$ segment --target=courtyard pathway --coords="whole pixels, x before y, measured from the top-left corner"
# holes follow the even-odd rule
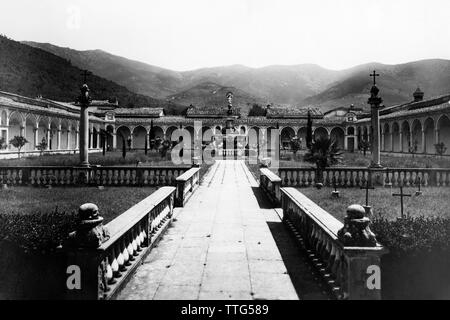
[[[187,299],[226,299],[323,299],[327,298],[318,285],[309,267],[301,257],[294,242],[287,233],[276,211],[272,208],[261,193],[256,182],[243,161],[225,160],[214,164],[197,190],[184,208],[176,209],[174,222],[158,245],[152,251],[120,294],[117,299],[162,299],[166,300]]]

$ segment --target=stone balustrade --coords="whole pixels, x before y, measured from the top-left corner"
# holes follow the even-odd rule
[[[420,180],[421,186],[434,186],[439,187],[450,186],[450,168],[443,169],[433,168],[392,168],[372,169],[360,167],[333,167],[324,169],[321,173],[322,177],[321,182],[326,186],[333,186],[333,179],[338,187],[360,187],[365,185],[369,179],[375,184],[381,186],[416,186]],[[305,168],[283,167],[278,169],[278,173],[281,179],[281,185],[284,187],[307,187],[312,186],[318,181],[317,170],[314,168]]]
[[[191,168],[183,174],[176,178],[176,189],[177,187],[175,205],[178,207],[184,207],[184,205],[192,195],[198,187],[200,182],[200,168]]]
[[[267,168],[260,168],[260,186],[275,206],[281,204],[281,179],[275,174]]]
[[[52,166],[50,167],[0,167],[0,184],[15,185],[48,186],[46,185],[57,186],[74,185],[85,184],[95,186],[175,186],[176,182],[176,178],[191,168],[187,166],[171,167],[141,167],[125,166],[127,167],[111,166],[106,167],[98,166],[93,166],[89,168],[73,167],[60,167]]]
[[[110,299],[114,298],[126,282],[128,278],[138,266],[142,260],[149,252],[169,225],[172,219],[175,193],[175,187],[162,187],[148,197],[125,212],[104,226],[101,223],[102,218],[95,214],[90,213],[83,217],[80,206],[80,215],[82,219],[77,229],[72,235],[63,249],[67,254],[67,270],[78,270],[81,277],[79,287],[68,286],[65,295],[66,299],[81,299],[85,300]],[[96,206],[91,204],[85,209],[95,212]],[[70,283],[69,274],[67,282]]]
[[[364,216],[364,209],[360,206],[351,206],[347,211],[347,216],[345,225],[294,188],[282,188],[281,192],[283,215],[283,220],[290,228],[307,256],[324,282],[338,299],[381,299],[381,275],[380,262],[381,256],[388,251],[377,242],[369,227],[370,220]]]

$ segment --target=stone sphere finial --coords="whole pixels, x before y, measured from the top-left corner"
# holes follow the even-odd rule
[[[79,207],[78,214],[78,222],[75,231],[69,234],[69,238],[66,244],[71,247],[88,248],[96,248],[109,238],[109,232],[103,225],[103,217],[99,216],[99,211],[98,206],[92,203],[85,203]]]
[[[365,216],[366,211],[365,211],[364,207],[358,204],[352,204],[347,208],[346,215],[344,219],[344,224],[343,228],[338,231],[338,238],[345,246],[362,247],[373,247],[377,245],[377,241],[374,233],[369,228],[370,223],[370,219]]]

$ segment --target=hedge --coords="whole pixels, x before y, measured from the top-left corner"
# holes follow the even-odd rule
[[[21,214],[0,214],[0,241],[9,242],[27,251],[35,251],[43,253],[49,253],[55,251],[63,242],[67,237],[69,233],[75,229],[76,219],[76,213],[69,214],[65,212],[61,212],[56,208],[53,212],[47,213]]]
[[[390,252],[381,259],[382,280],[382,299],[450,299],[450,220],[438,217],[412,217],[393,221],[383,219],[373,220],[371,228],[377,236],[378,241],[388,248]]]

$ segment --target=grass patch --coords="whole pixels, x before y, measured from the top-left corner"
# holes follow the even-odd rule
[[[448,209],[450,205],[449,189],[444,187],[428,187],[422,189],[424,195],[418,196],[414,196],[416,188],[404,188],[404,193],[411,193],[413,196],[409,198],[404,198],[404,206],[405,214],[408,213],[412,217],[417,217],[421,216],[428,217],[437,217],[450,218],[450,212]],[[302,188],[298,190],[338,219],[343,222],[347,207],[352,204],[365,204],[365,190],[355,188],[339,189],[341,197],[336,199],[331,197],[332,188],[323,188],[319,190],[312,187],[310,188]],[[369,205],[371,205],[374,213],[374,218],[382,217],[390,220],[394,220],[400,216],[400,201],[399,197],[393,197],[391,193],[397,193],[400,191],[395,188],[379,188],[374,190],[370,190],[369,197]]]
[[[0,201],[2,205],[0,208],[0,214],[9,214],[14,213],[19,214],[46,213],[53,212],[57,208],[58,212],[64,212],[68,214],[77,211],[80,205],[90,202],[96,204],[99,208],[100,215],[104,218],[106,223],[112,220],[116,217],[154,192],[157,188],[145,187],[107,187],[103,190],[93,187],[60,187],[49,189],[41,188],[19,187],[15,187],[0,191]]]
[[[166,158],[162,158],[158,152],[152,151],[145,155],[145,153],[141,151],[142,152],[128,152],[124,160],[121,152],[107,152],[105,156],[100,153],[95,153],[89,154],[89,161],[91,165],[113,166],[122,166],[131,165],[135,166],[139,161],[141,166],[175,166],[170,159],[170,155]],[[79,154],[67,154],[63,155],[49,155],[35,156],[18,159],[6,159],[0,160],[0,166],[77,166],[79,163]]]
[[[395,168],[450,168],[450,158],[440,157],[422,157],[414,156],[416,157],[408,156],[401,157],[393,156],[385,156],[381,156],[381,162],[383,166]],[[365,156],[361,153],[347,153],[349,152],[341,154],[343,158],[341,163],[336,166],[357,167],[369,167],[371,160],[371,155],[369,154]],[[281,152],[280,157],[280,167],[314,167],[314,164],[306,162],[303,159],[304,152],[298,153],[296,157],[290,152]]]

